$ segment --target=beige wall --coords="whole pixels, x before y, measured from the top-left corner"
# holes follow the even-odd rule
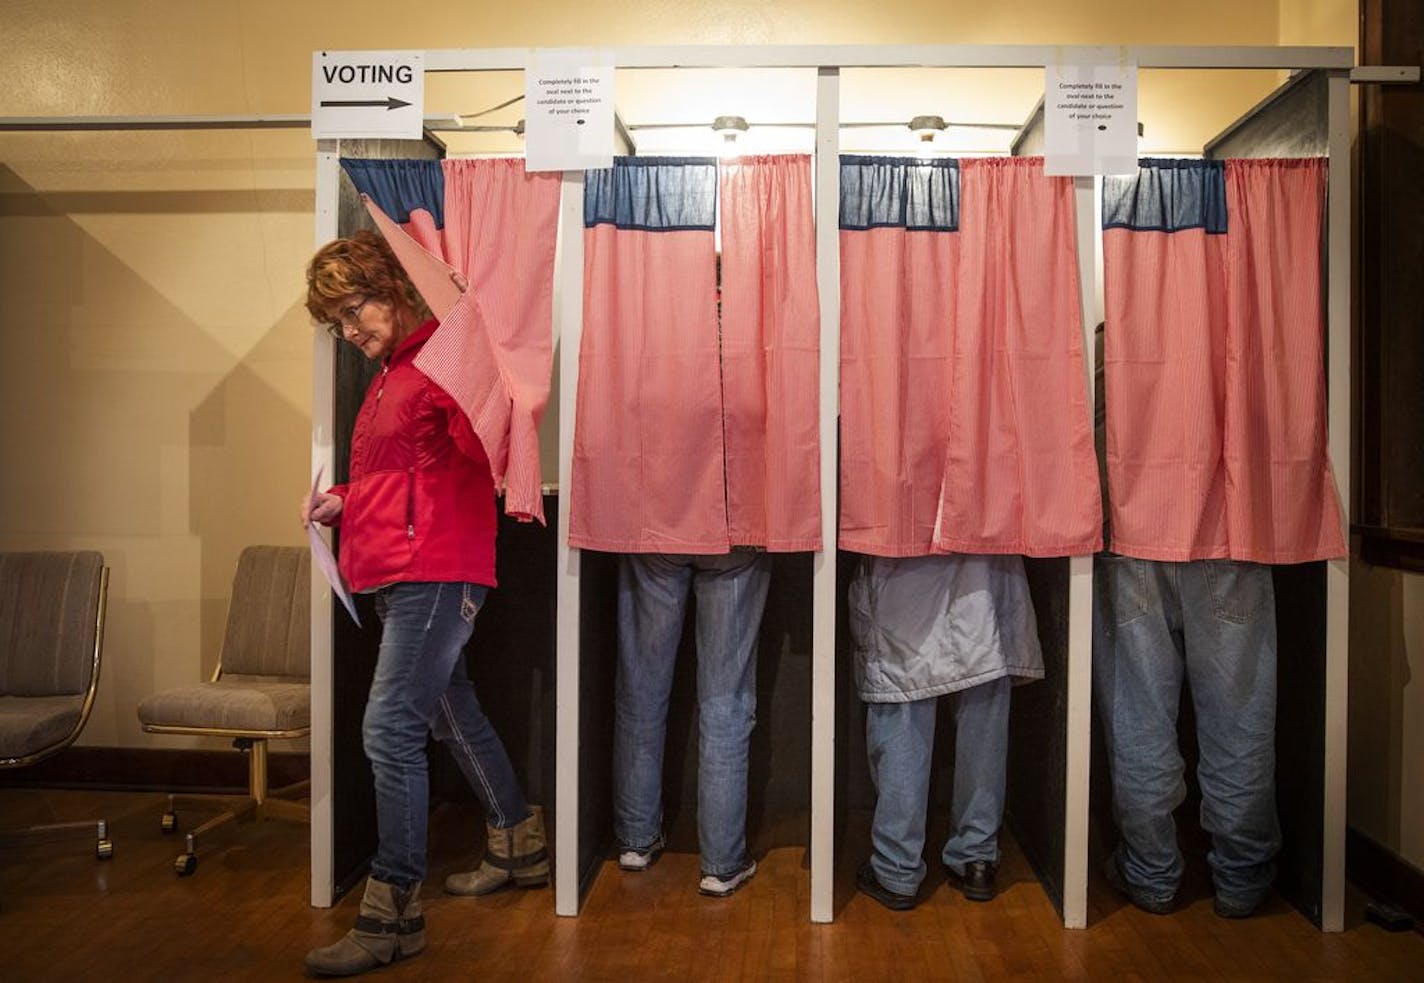
[[[1358,3],[1353,0],[1279,0],[1279,43],[1283,45],[1306,45],[1357,46],[1359,32],[1359,16]]]
[[[301,543],[292,515],[308,470],[311,372],[311,332],[300,306],[302,264],[312,245],[312,145],[303,132],[0,134],[0,326],[7,352],[0,376],[0,548],[92,547],[103,551],[113,572],[100,695],[83,742],[101,745],[176,744],[141,735],[133,708],[155,688],[198,680],[215,662],[237,552],[249,542]],[[60,3],[9,3],[2,9],[0,65],[24,80],[0,97],[0,115],[247,112],[272,108],[257,90],[267,70],[256,25],[242,25],[253,12],[217,3]]]
[[[0,375],[0,548],[98,547],[113,569],[106,660],[98,705],[83,742],[93,745],[175,746],[139,732],[133,706],[152,689],[199,679],[214,664],[235,556],[247,542],[300,543],[294,505],[309,480],[311,330],[301,306],[303,262],[312,248],[313,146],[303,131],[233,131],[208,133],[0,134],[0,329],[7,351]],[[268,0],[9,0],[0,11],[0,74],[12,81],[0,96],[0,115],[303,113],[309,109],[310,54],[315,49],[710,43],[1340,44],[1353,42],[1354,3],[1290,0],[1211,0],[1162,6],[1136,0],[869,2],[862,0],[735,0],[689,4],[681,0],[475,5],[447,0],[393,7],[370,0],[297,3]],[[1180,77],[1154,97],[1144,78],[1144,114],[1154,99],[1171,109],[1162,147],[1220,129],[1223,106],[1249,107],[1269,88],[1268,74],[1204,73]],[[469,111],[476,106],[431,103],[430,109]]]
[[[1378,568],[1355,562],[1352,572],[1348,817],[1352,825],[1420,867],[1424,867],[1424,576]]]

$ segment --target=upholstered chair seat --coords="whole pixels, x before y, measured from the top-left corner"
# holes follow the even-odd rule
[[[244,817],[309,820],[308,806],[289,800],[301,796],[310,784],[304,780],[277,790],[268,790],[268,740],[306,737],[310,732],[310,553],[303,547],[250,546],[241,553],[233,585],[221,655],[211,681],[173,687],[148,696],[136,708],[144,730],[149,733],[232,738],[234,746],[249,756],[248,790],[244,796],[225,798],[231,807],[186,833],[186,850],[174,860],[175,872],[183,876],[196,871],[198,838]],[[178,828],[177,805],[180,796],[174,794],[160,824],[166,834]],[[223,796],[185,795],[180,798],[192,802],[222,802]]]

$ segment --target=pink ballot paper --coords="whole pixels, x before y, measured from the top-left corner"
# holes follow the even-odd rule
[[[318,522],[309,522],[307,529],[312,555],[314,560],[329,583],[334,593],[346,609],[357,626],[361,625],[352,597],[340,575],[336,559],[327,543],[320,533]],[[316,504],[322,469],[319,468],[311,489],[309,500],[309,511]]]

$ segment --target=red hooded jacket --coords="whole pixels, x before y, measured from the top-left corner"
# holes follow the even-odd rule
[[[438,325],[434,319],[425,322],[394,349],[369,387],[353,428],[348,482],[329,489],[344,500],[337,522],[340,526],[339,567],[351,591],[361,592],[398,582],[468,582],[495,587],[496,506],[489,461],[465,414],[448,394],[413,366],[414,357]]]

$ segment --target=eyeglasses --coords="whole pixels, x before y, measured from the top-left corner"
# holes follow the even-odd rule
[[[340,311],[334,320],[325,325],[327,331],[335,340],[344,340],[347,329],[354,329],[358,326],[362,310],[372,298],[366,296],[359,303],[350,305]]]

